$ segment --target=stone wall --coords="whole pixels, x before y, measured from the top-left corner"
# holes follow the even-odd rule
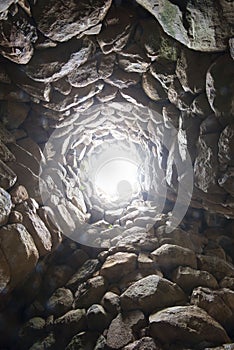
[[[203,2],[197,1],[82,1],[78,2],[6,0],[0,4],[0,221],[0,332],[1,346],[5,349],[171,349],[232,349],[233,345],[222,345],[234,342],[234,311],[233,220],[234,216],[233,161],[234,148],[233,99],[233,3],[224,0]],[[163,213],[155,214],[156,207],[152,201],[143,212],[139,212],[139,203],[133,202],[123,213],[101,208],[100,202],[92,202],[92,191],[84,191],[75,170],[79,168],[79,162],[101,143],[120,139],[132,140],[138,147],[156,155],[166,180],[167,200]],[[178,186],[187,173],[185,166],[179,175],[174,165],[175,155],[183,165],[187,157],[185,150],[189,151],[194,171],[194,186],[191,206],[183,222],[169,236],[166,232],[166,224],[169,219]],[[104,234],[98,249],[75,243],[63,235],[78,228],[74,216],[79,222],[98,224]],[[48,154],[48,141],[54,132],[61,148]],[[168,152],[163,152],[163,142],[158,141],[162,126],[170,141]],[[113,237],[112,224],[122,228],[121,234]],[[66,190],[62,196],[57,187],[58,178]],[[96,106],[106,105],[104,112],[94,113]],[[112,113],[112,106],[120,106],[116,113]],[[41,169],[47,171],[40,180]],[[130,110],[120,108],[126,103]]]

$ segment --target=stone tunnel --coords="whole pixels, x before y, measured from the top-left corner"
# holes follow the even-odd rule
[[[0,350],[76,350],[230,350],[234,348],[234,91],[234,2],[230,0],[78,0],[1,0],[0,5]]]

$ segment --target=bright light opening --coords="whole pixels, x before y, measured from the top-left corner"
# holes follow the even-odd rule
[[[135,195],[140,191],[138,168],[137,164],[127,159],[117,158],[108,161],[101,166],[98,170],[96,174],[95,183],[97,194],[101,197],[108,199],[112,201],[129,201]]]

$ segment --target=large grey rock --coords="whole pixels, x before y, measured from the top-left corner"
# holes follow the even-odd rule
[[[217,183],[218,165],[218,158],[217,160],[218,152],[218,141],[219,135],[215,133],[211,134],[201,135],[198,141],[198,155],[195,162],[194,167],[195,180],[195,184],[198,188],[207,193],[211,191],[218,193],[221,193]]]
[[[195,306],[176,306],[158,312],[149,316],[150,327],[150,335],[162,341],[162,343],[172,345],[176,343],[182,346],[201,346],[203,342],[212,346],[219,345],[231,341],[223,327],[203,310]]]
[[[179,59],[177,60],[176,73],[185,91],[190,91],[194,93],[206,90],[205,89],[206,73],[212,61],[212,56],[206,53],[195,52],[184,47],[181,51]]]
[[[163,30],[159,23],[153,19],[149,19],[144,19],[140,21],[140,31],[141,35],[137,38],[140,42],[142,47],[146,50],[147,56],[154,60],[158,58],[161,59],[168,59],[176,62],[180,48],[179,43],[174,40],[169,36]]]
[[[102,299],[102,302],[101,302],[104,307],[106,311],[115,317],[116,317],[118,313],[120,310],[120,300],[119,296],[116,293],[109,291],[105,293]]]
[[[96,26],[105,16],[111,4],[111,0],[93,1],[90,4],[84,1],[76,2],[77,1],[59,2],[55,0],[49,2],[42,0],[44,1],[37,2],[32,8],[32,14],[39,30],[47,37],[55,41],[64,42],[92,27]]]
[[[108,317],[104,309],[101,305],[97,304],[92,304],[88,309],[86,314],[88,327],[89,329],[94,330],[101,332],[107,327],[108,323]]]
[[[112,349],[122,349],[126,345],[131,342],[134,338],[134,331],[137,332],[146,325],[146,321],[143,313],[139,310],[135,310],[127,313],[120,313],[111,323],[107,333],[107,345]]]
[[[45,331],[45,327],[46,323],[44,319],[40,317],[34,317],[30,319],[30,320],[23,324],[19,331],[19,342],[22,347],[26,347],[27,345],[28,349],[34,342],[36,337],[37,338],[38,338],[42,336],[44,331]]]
[[[198,257],[198,268],[201,270],[207,271],[213,275],[218,281],[224,278],[225,277],[234,277],[234,269],[233,265],[222,259],[216,256],[200,255]]]
[[[56,317],[58,317],[64,314],[70,310],[72,306],[73,300],[73,296],[72,292],[68,289],[64,288],[59,288],[51,296],[46,304],[46,307],[48,314],[52,314]]]
[[[51,96],[50,102],[44,103],[43,102],[43,106],[54,111],[60,112],[64,112],[68,110],[72,107],[74,107],[80,105],[97,94],[102,91],[104,84],[100,81],[95,84],[95,83],[88,85],[82,88],[75,88],[73,87],[71,91],[68,95],[64,96],[63,94],[58,91],[54,90]]]
[[[150,275],[134,283],[122,294],[120,298],[122,310],[129,310],[140,309],[144,312],[149,313],[155,310],[182,303],[185,303],[186,297],[182,290],[175,284],[157,275]]]
[[[162,269],[166,270],[170,270],[178,266],[188,266],[192,268],[196,268],[197,266],[196,256],[194,252],[195,251],[189,250],[191,249],[181,247],[177,245],[171,244],[164,244],[151,253],[151,255],[154,260]]]
[[[125,72],[125,71],[120,69],[116,69],[111,76],[104,80],[110,85],[118,87],[119,89],[123,89],[128,87],[132,85],[136,85],[140,80],[140,78],[139,74],[132,72]]]
[[[5,225],[7,221],[11,210],[12,205],[11,198],[10,194],[2,188],[0,188],[0,226]]]
[[[81,284],[79,286],[75,294],[75,306],[76,308],[83,307],[87,308],[96,303],[99,302],[107,290],[107,283],[105,279],[101,276],[96,276]]]
[[[11,275],[10,284],[9,288],[12,289],[16,286],[23,283],[23,282],[32,271],[37,263],[39,256],[38,251],[32,238],[30,234],[22,224],[13,224],[2,227],[0,230],[0,245],[4,255],[9,265],[11,271]]]
[[[33,24],[31,20],[22,9],[18,6],[18,12],[14,15],[8,14],[7,19],[0,20],[0,43],[1,47],[0,52],[3,56],[12,61],[19,64],[24,64],[28,63],[31,58],[33,54],[33,44],[37,40],[37,36],[36,29]]]
[[[172,244],[185,248],[195,251],[197,253],[201,253],[204,247],[207,243],[207,239],[203,236],[205,235],[195,234],[196,233],[186,231],[180,228],[179,227],[175,229],[168,236],[168,234],[165,229],[165,226],[162,226],[157,229],[157,238],[158,236],[160,246],[164,244]]]
[[[213,290],[206,288],[199,287],[194,289],[191,297],[191,304],[199,307],[203,309],[212,317],[216,320],[228,331],[232,331],[232,325],[234,321],[234,291],[229,289],[225,288],[218,290]]]
[[[167,96],[159,81],[153,77],[150,73],[144,73],[142,79],[142,87],[148,97],[154,101],[158,101],[164,99],[166,99]]]
[[[43,256],[47,254],[51,251],[52,246],[51,235],[49,231],[44,223],[40,218],[24,201],[23,203],[18,205],[17,209],[23,216],[23,223],[26,228],[30,233],[33,238],[40,255],[41,256]]]
[[[136,267],[137,257],[135,254],[131,253],[125,253],[119,252],[115,254],[108,257],[103,265],[100,270],[100,275],[104,276],[106,278],[111,281],[115,281],[118,280],[125,275],[133,271]]]
[[[116,7],[111,8],[107,15],[103,26],[101,32],[97,36],[97,40],[100,46],[102,51],[106,54],[115,51],[119,51],[124,48],[127,43],[133,28],[134,21],[135,17],[135,12],[133,8],[123,6],[123,7],[114,8]]]
[[[174,77],[175,77],[175,62],[166,58],[162,57],[159,57],[151,64],[150,69],[151,74],[160,82],[165,89],[169,87],[172,82]]]
[[[100,79],[105,79],[109,77],[112,73],[114,68],[115,54],[103,55],[99,55],[92,57],[92,59],[82,65],[78,68],[72,71],[68,76],[68,80],[71,85],[75,87],[83,87],[95,82]]]
[[[150,64],[150,60],[146,55],[142,48],[136,44],[130,44],[122,50],[119,54],[119,58],[118,60],[120,68],[128,72],[131,72],[142,73],[146,72]]]
[[[72,290],[73,291],[75,291],[79,285],[81,283],[88,279],[97,271],[100,266],[100,262],[96,259],[88,259],[90,260],[86,260],[84,263],[71,278],[68,282],[66,286]]]
[[[205,271],[196,270],[189,267],[183,267],[179,266],[173,273],[172,278],[174,282],[178,284],[185,292],[189,292],[194,288],[200,286],[212,288],[218,288],[218,284],[216,280],[209,272]]]
[[[223,55],[216,60],[210,67],[207,73],[206,78],[206,91],[207,95],[211,108],[215,111],[218,116],[233,115],[234,111],[233,95],[234,85],[232,77],[233,75],[234,63],[229,55]]]
[[[80,332],[86,328],[86,324],[85,309],[75,309],[77,310],[72,310],[68,312],[54,321],[54,328],[56,333],[59,334],[61,339],[68,339]]]
[[[224,51],[227,47],[227,40],[232,34],[231,26],[227,21],[221,10],[220,12],[220,4],[211,0],[207,1],[204,5],[204,2],[198,0],[194,2],[190,0],[180,7],[176,4],[173,3],[168,0],[137,0],[137,2],[148,10],[152,14],[156,17],[165,32],[189,48],[200,51]],[[231,5],[229,10],[233,11]]]
[[[60,44],[53,48],[49,48],[45,50],[35,50],[33,57],[30,62],[26,65],[21,68],[26,74],[30,78],[38,82],[48,83],[50,82],[59,80],[78,68],[81,65],[86,62],[91,54],[94,50],[94,46],[93,42],[88,39],[73,39],[67,43]],[[60,86],[62,83],[60,80]]]

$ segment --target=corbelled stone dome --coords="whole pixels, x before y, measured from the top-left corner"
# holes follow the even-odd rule
[[[74,349],[177,350],[234,349],[234,134],[234,2],[226,0],[187,1],[173,0],[88,0],[2,0],[0,4],[0,311],[0,349]]]

